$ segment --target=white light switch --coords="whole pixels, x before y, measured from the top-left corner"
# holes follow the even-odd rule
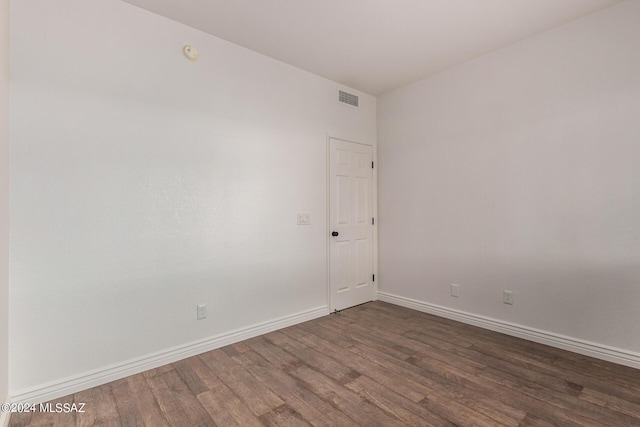
[[[310,225],[311,218],[311,214],[309,213],[298,213],[297,216],[297,224],[300,225]]]

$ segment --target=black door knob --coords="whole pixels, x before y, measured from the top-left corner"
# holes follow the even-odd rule
[[[336,231],[334,231],[330,234],[332,234],[333,237],[334,235],[334,237],[339,235],[340,234]]]

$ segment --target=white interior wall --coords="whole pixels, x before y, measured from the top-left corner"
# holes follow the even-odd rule
[[[8,357],[9,349],[8,345],[9,297],[9,0],[0,0],[0,403],[6,402],[8,398]],[[2,425],[2,416],[0,412],[0,425]]]
[[[11,392],[18,395],[80,375],[251,325],[326,306],[326,135],[330,134],[373,145],[376,141],[375,98],[361,94],[360,110],[337,104],[337,84],[116,0],[89,2],[78,0],[39,1],[22,0],[12,5],[11,182]],[[201,52],[199,62],[191,63],[182,56],[182,47],[189,42]],[[196,304],[208,303],[208,319],[196,322]],[[297,212],[311,212],[311,226],[296,226]]]
[[[640,1],[632,0],[551,30],[384,95],[378,98],[379,206],[379,268],[381,292],[620,349],[640,356],[640,221],[640,48]],[[503,289],[514,291],[514,306],[502,304]],[[460,284],[460,298],[450,297],[449,285]]]

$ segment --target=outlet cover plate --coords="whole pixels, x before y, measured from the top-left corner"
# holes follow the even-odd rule
[[[506,290],[504,290],[503,293],[503,303],[506,304],[513,305],[513,295],[512,291]]]
[[[197,320],[201,320],[206,318],[207,316],[207,305],[205,304],[201,304],[197,305]]]
[[[453,297],[459,297],[459,285],[457,284],[451,284],[450,287],[450,295]]]

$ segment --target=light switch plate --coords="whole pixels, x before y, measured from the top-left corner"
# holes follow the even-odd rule
[[[298,213],[297,216],[297,224],[300,225],[310,225],[311,223],[311,214],[309,213]]]

